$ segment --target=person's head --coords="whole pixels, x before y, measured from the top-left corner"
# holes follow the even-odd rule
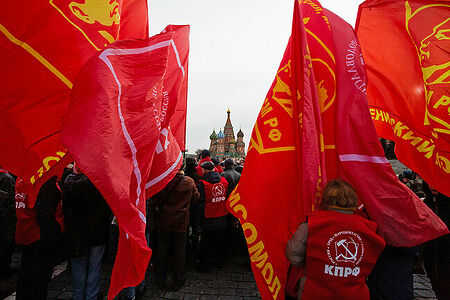
[[[234,166],[234,162],[231,158],[227,158],[229,159],[226,159],[224,163],[225,167],[225,169],[230,169]]]
[[[407,179],[408,180],[415,180],[416,174],[412,171],[408,169],[409,170],[404,170],[402,173],[402,177]]]
[[[202,171],[203,176],[204,175],[208,173],[213,172],[215,166],[211,161],[207,161],[201,164]]]
[[[219,165],[219,160],[217,158],[213,158],[211,159],[215,166]]]
[[[201,159],[203,159],[207,157],[211,157],[209,156],[211,155],[209,150],[206,149],[202,151],[201,154]]]
[[[185,159],[185,170],[188,172],[192,171],[196,168],[197,164],[196,160],[193,158],[189,157]]]
[[[348,183],[343,180],[339,179],[335,179],[328,182],[325,187],[323,193],[322,201],[321,205],[322,209],[334,208],[338,208],[356,210],[358,201],[356,192],[354,188]]]

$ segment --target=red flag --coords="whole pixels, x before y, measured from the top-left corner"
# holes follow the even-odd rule
[[[325,170],[321,169],[324,157],[320,149],[321,129],[319,104],[311,56],[309,52],[306,34],[300,7],[296,1],[294,11],[292,35],[288,44],[276,76],[264,102],[255,124],[246,158],[245,167],[238,186],[230,196],[227,202],[228,209],[240,220],[247,242],[257,285],[263,299],[283,299],[287,276],[288,264],[284,254],[286,243],[305,216],[315,204],[323,182]],[[313,19],[320,18],[312,14]]]
[[[366,78],[358,43],[352,28],[337,16],[323,9],[316,0],[295,1],[292,35],[276,77],[263,104],[255,125],[246,159],[246,164],[238,186],[227,201],[228,208],[241,222],[247,242],[253,270],[262,299],[283,299],[288,267],[284,252],[287,241],[305,218],[305,214],[314,210],[321,198],[321,190],[327,179],[343,178],[352,184],[358,192],[360,201],[365,204],[371,218],[379,224],[379,234],[396,246],[411,246],[447,233],[445,226],[420,200],[398,181],[383,153],[371,120],[365,94]],[[403,221],[411,225],[405,228]]]
[[[395,141],[396,145],[395,151],[399,160],[416,172],[427,182],[442,193],[450,196],[450,124],[450,71],[449,56],[450,42],[448,35],[450,28],[450,1],[391,1],[371,0],[360,5],[356,27],[366,63],[368,78],[367,94],[371,113],[378,135],[384,138]]]
[[[182,87],[181,83],[187,75],[188,38],[189,26],[168,26],[163,33],[143,41],[120,41],[113,44],[90,60],[82,70],[74,86],[70,111],[64,124],[62,140],[81,169],[94,183],[108,202],[118,221],[120,232],[119,246],[108,295],[109,299],[114,298],[122,288],[136,285],[143,280],[151,253],[146,244],[145,237],[145,199],[169,182],[182,164],[180,149],[171,131],[171,121]],[[149,193],[145,192],[147,184]]]
[[[37,191],[42,182],[57,173],[70,161],[65,148],[60,141],[60,133],[64,116],[68,113],[69,97],[76,76],[83,65],[90,57],[117,39],[138,38],[148,38],[147,2],[143,0],[118,0],[114,1],[70,0],[17,0],[3,3],[0,12],[0,59],[2,67],[0,96],[2,108],[0,112],[0,164],[13,173],[23,178],[27,185],[33,184],[33,188],[26,189],[33,203],[32,190]]]
[[[366,87],[366,75],[358,42],[352,27],[340,18],[327,10],[333,33],[337,65],[336,70],[336,77],[338,84],[338,89],[334,124],[338,124],[334,129],[339,176],[352,184],[357,191],[360,200],[364,205],[371,219],[378,224],[377,233],[383,237],[388,244],[400,247],[408,247],[415,246],[448,233],[447,227],[412,191],[399,181],[390,164],[385,157],[371,119],[365,93]]]

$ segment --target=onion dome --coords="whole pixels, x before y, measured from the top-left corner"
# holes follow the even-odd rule
[[[217,133],[216,135],[215,130],[213,130],[212,134],[210,136],[210,140],[216,140],[217,138]]]
[[[238,139],[240,137],[244,137],[244,135],[242,131],[241,132],[241,128],[237,134]]]
[[[225,138],[225,137],[224,133],[220,130],[217,136],[217,138],[221,139],[219,138]]]

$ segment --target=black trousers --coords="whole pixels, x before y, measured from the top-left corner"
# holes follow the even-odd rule
[[[215,267],[221,268],[224,267],[226,260],[226,240],[226,228],[222,228],[224,229],[210,230],[211,231],[206,230],[202,231],[201,243],[200,248],[200,267],[202,271],[211,271]]]
[[[55,253],[54,247],[45,246],[38,242],[25,246],[22,258],[21,268],[19,272],[16,293],[16,300],[47,300],[47,286],[51,279],[53,268],[53,260]]]
[[[183,281],[185,280],[186,260],[186,232],[160,231],[157,235],[157,243],[158,247],[156,255],[156,269],[158,276],[158,280],[164,281],[167,275],[168,270],[169,260],[173,261],[172,262],[175,278],[175,280]]]
[[[0,280],[10,275],[10,270],[9,266],[11,262],[13,252],[14,252],[15,247],[14,243],[8,242],[10,241],[0,240]]]

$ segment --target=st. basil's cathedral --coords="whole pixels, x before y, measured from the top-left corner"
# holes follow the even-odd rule
[[[230,116],[230,110],[227,111],[227,119],[223,131],[221,129],[217,135],[214,129],[210,137],[210,147],[211,157],[219,157],[240,158],[245,157],[245,144],[243,140],[244,134],[240,129],[237,135],[237,141],[235,138],[233,127],[231,123]]]

